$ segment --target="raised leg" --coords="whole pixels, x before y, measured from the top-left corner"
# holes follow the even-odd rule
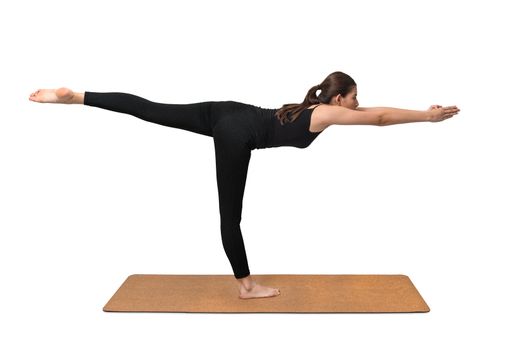
[[[212,136],[211,109],[212,102],[201,102],[189,104],[170,104],[153,102],[146,99],[129,93],[113,92],[90,92],[86,91],[84,94],[84,104],[109,110],[132,115],[146,121],[170,127],[181,129],[208,136]]]

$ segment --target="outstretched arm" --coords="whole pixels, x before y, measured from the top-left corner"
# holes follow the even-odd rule
[[[355,109],[359,111],[379,113],[378,114],[380,118],[379,126],[384,126],[403,123],[418,122],[428,121],[433,122],[438,122],[454,116],[459,112],[459,108],[456,106],[443,107],[439,105],[433,105],[426,111],[404,109],[388,107],[371,107],[367,108],[361,107]]]

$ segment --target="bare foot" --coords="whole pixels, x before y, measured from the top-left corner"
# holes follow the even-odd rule
[[[30,95],[29,100],[36,102],[45,103],[70,103],[74,95],[74,92],[67,88],[63,87],[58,89],[40,89],[36,91]]]
[[[253,281],[253,286],[248,289],[244,286],[240,286],[240,293],[239,298],[242,299],[258,298],[273,297],[280,295],[280,291],[278,289],[264,286],[258,284]]]

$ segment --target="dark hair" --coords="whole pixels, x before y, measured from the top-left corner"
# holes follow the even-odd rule
[[[336,71],[327,76],[321,84],[313,86],[308,92],[303,102],[300,104],[293,103],[289,104],[285,104],[274,114],[280,121],[282,126],[286,122],[292,122],[296,120],[301,112],[303,110],[313,104],[324,103],[328,104],[333,96],[340,94],[344,97],[356,86],[355,81],[348,75],[342,72]],[[321,91],[317,96],[316,91],[320,89]],[[291,118],[288,117],[289,114]]]

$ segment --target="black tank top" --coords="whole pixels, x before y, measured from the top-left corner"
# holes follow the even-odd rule
[[[318,132],[313,132],[309,131],[310,123],[313,110],[319,106],[310,109],[308,108],[303,110],[295,121],[291,122],[286,122],[283,126],[275,115],[276,109],[272,110],[269,117],[271,118],[266,135],[265,143],[262,148],[278,147],[283,146],[290,146],[300,148],[305,148],[309,146],[322,131]],[[292,114],[288,114],[289,117]]]

